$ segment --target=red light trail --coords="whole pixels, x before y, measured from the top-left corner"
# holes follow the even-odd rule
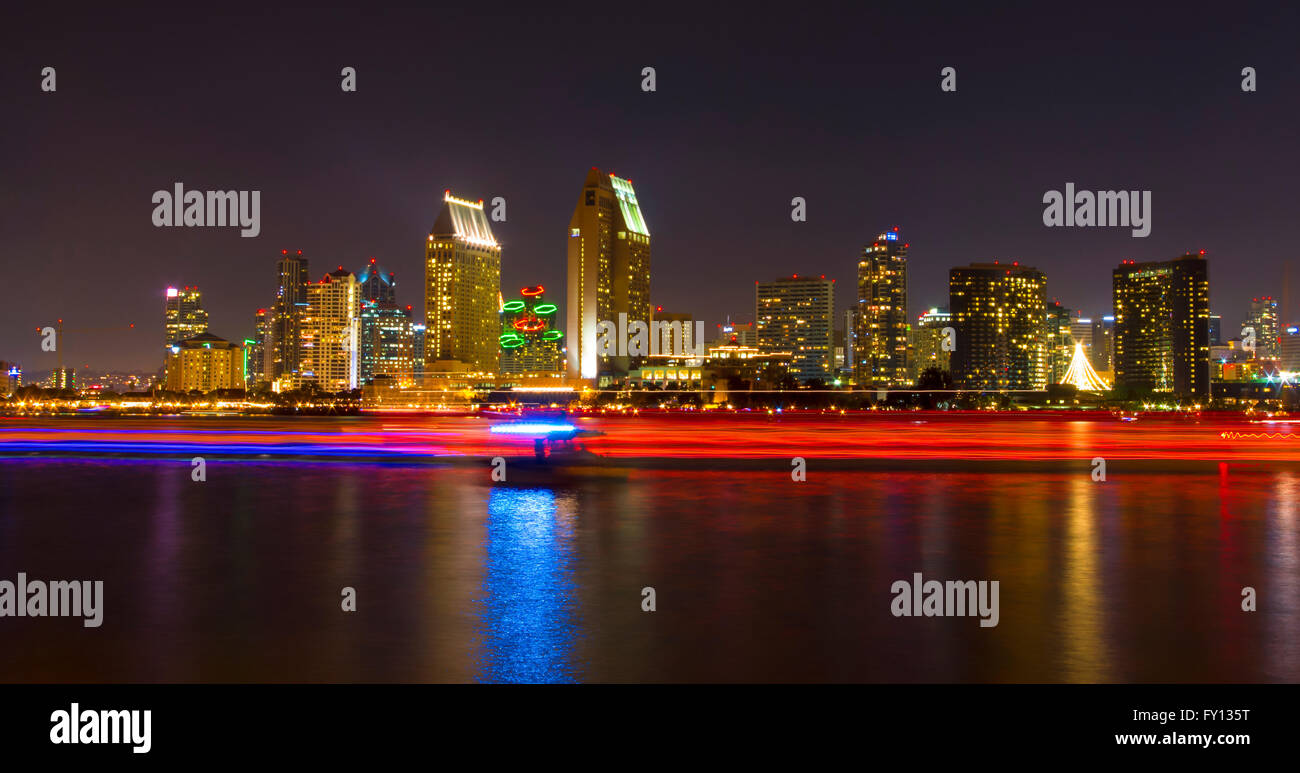
[[[1300,462],[1300,445],[1295,434],[1259,432],[1256,425],[1237,417],[1149,418],[1124,423],[1107,416],[1078,419],[1002,414],[808,414],[710,415],[668,413],[632,416],[601,414],[570,416],[579,428],[601,434],[578,439],[579,448],[612,460],[698,459],[739,460],[807,458],[887,461],[1086,461],[1093,458],[1179,462]],[[91,417],[0,419],[0,453],[114,453],[217,453],[403,459],[532,455],[532,440],[491,434],[494,420],[483,417],[398,415],[363,419],[162,417],[138,419]]]

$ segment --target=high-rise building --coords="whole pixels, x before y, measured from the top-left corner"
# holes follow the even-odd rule
[[[1045,277],[1039,270],[1016,263],[1005,264],[995,261],[991,263],[976,263],[950,270],[950,311],[956,336],[951,365],[954,381],[960,388],[1045,390],[1049,374],[1048,341],[1045,308]]]
[[[863,386],[889,387],[907,384],[909,377],[907,362],[908,334],[907,297],[907,257],[908,245],[901,240],[898,227],[880,234],[872,244],[863,248],[857,271],[858,293],[855,321],[854,365],[856,383]]]
[[[336,392],[357,389],[360,384],[360,291],[355,275],[341,267],[327,274],[319,282],[308,284],[305,292],[306,304],[301,319],[301,350],[299,375],[292,383],[295,387],[313,384],[323,391]]]
[[[21,385],[21,367],[16,363],[0,360],[0,396],[8,396],[13,394]]]
[[[629,357],[602,357],[599,350],[598,328],[602,320],[618,324],[620,313],[629,321],[651,322],[650,287],[650,235],[631,181],[593,168],[588,173],[569,225],[567,256],[567,370],[570,377],[607,380],[625,377],[632,364]]]
[[[1280,366],[1283,371],[1293,373],[1300,372],[1300,326],[1294,325],[1288,325],[1283,331],[1280,342]]]
[[[502,374],[521,375],[559,374],[563,370],[562,353],[563,332],[557,328],[557,307],[545,300],[545,287],[539,286],[521,288],[519,298],[503,303],[501,310],[501,332],[499,337],[501,348],[500,369]]]
[[[415,384],[415,333],[412,308],[408,306],[404,308],[382,305],[377,300],[362,300],[360,315],[360,352],[359,381],[364,386],[377,376],[386,376],[401,385],[406,386]]]
[[[413,311],[410,306],[402,308],[397,305],[395,273],[384,271],[372,256],[357,279],[360,302],[360,350],[359,381],[364,386],[377,376],[386,376],[404,387],[415,383],[415,352]]]
[[[1047,304],[1045,310],[1047,339],[1049,362],[1049,384],[1062,384],[1070,366],[1075,348],[1072,334],[1073,314],[1072,310],[1061,305],[1056,299]]]
[[[1083,344],[1084,350],[1091,362],[1091,350],[1093,339],[1093,320],[1089,317],[1082,316],[1082,312],[1076,310],[1070,321],[1070,334],[1074,341]]]
[[[1211,314],[1209,317],[1209,343],[1211,347],[1222,345],[1223,341],[1222,336],[1222,329],[1221,316],[1217,314]]]
[[[1250,315],[1242,327],[1254,327],[1256,346],[1256,358],[1261,359],[1276,359],[1280,353],[1279,316],[1278,301],[1270,296],[1252,298]]]
[[[391,272],[384,272],[377,262],[376,258],[370,257],[365,267],[358,276],[358,282],[360,289],[361,300],[371,302],[381,308],[397,308],[395,273]]]
[[[912,327],[913,357],[911,364],[913,383],[919,381],[920,375],[928,368],[935,367],[948,372],[951,368],[951,350],[945,350],[943,345],[945,328],[951,327],[952,316],[946,308],[934,307],[919,316],[916,324]]]
[[[493,234],[481,200],[476,202],[458,198],[446,190],[441,208],[427,239],[425,313],[426,334],[425,355],[427,363],[439,360],[458,360],[481,372],[496,372],[498,367],[498,337],[501,258],[501,248]]]
[[[271,316],[269,311],[265,308],[256,310],[254,322],[254,334],[251,344],[247,344],[245,355],[247,366],[247,377],[250,387],[269,380],[266,374],[266,355],[268,343],[271,339]]]
[[[791,374],[802,380],[820,379],[828,382],[832,379],[833,347],[834,279],[794,276],[767,282],[756,282],[756,335],[759,349],[766,353],[792,352]]]
[[[309,283],[308,272],[308,262],[299,249],[293,255],[287,250],[282,250],[282,258],[277,262],[278,280],[277,294],[268,319],[269,337],[265,346],[263,374],[266,380],[278,383],[286,376],[288,382],[294,382],[300,370],[300,361],[302,336],[301,323],[304,310],[307,304],[306,289]]]
[[[1108,373],[1113,370],[1114,354],[1114,339],[1115,319],[1113,315],[1105,315],[1093,319],[1092,328],[1092,349],[1090,353],[1090,360],[1093,368],[1099,372]]]
[[[168,347],[177,341],[195,336],[207,332],[208,326],[208,314],[202,307],[201,295],[197,287],[186,286],[180,289],[173,287],[167,287],[165,298],[165,339],[164,346]]]
[[[1207,263],[1202,254],[1188,254],[1172,260],[1138,263],[1127,259],[1113,271],[1115,331],[1115,386],[1194,397],[1209,397],[1209,324]]]
[[[246,386],[244,346],[205,332],[173,343],[169,348],[165,368],[165,388],[170,391],[186,392],[197,391],[205,393],[220,389],[241,390]]]
[[[412,327],[413,331],[413,367],[414,381],[418,384],[422,384],[425,368],[425,348],[427,340],[426,327],[423,323],[414,323]]]
[[[856,369],[857,316],[855,308],[850,308],[845,311],[842,339],[843,357],[838,369],[848,376],[851,381],[855,379]]]

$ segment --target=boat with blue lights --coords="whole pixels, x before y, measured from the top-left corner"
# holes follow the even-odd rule
[[[520,409],[516,411],[481,411],[480,415],[501,420],[490,427],[490,434],[520,439],[529,439],[533,440],[534,456],[539,460],[545,460],[556,454],[572,455],[580,450],[574,442],[581,437],[600,435],[597,431],[585,430],[574,424],[566,409]]]

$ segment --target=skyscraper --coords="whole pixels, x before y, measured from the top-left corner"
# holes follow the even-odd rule
[[[1282,332],[1280,344],[1280,366],[1283,371],[1294,373],[1300,371],[1300,326],[1294,325],[1288,325]]]
[[[165,346],[169,347],[175,342],[207,332],[208,326],[208,313],[202,308],[201,295],[197,287],[186,286],[181,289],[167,287],[165,299]]]
[[[951,326],[952,317],[946,308],[935,307],[920,315],[912,331],[914,359],[911,364],[913,382],[918,381],[922,373],[928,368],[935,367],[949,372],[951,368],[951,351],[943,348],[944,329]]]
[[[849,378],[850,382],[856,381],[857,370],[856,365],[857,317],[856,309],[850,308],[845,311],[843,333],[843,357],[840,368]]]
[[[247,367],[247,377],[250,387],[269,380],[266,374],[266,359],[267,345],[271,338],[271,332],[270,328],[271,316],[267,309],[258,309],[255,315],[253,344],[249,345],[246,355]]]
[[[1061,384],[1071,364],[1075,348],[1072,333],[1072,310],[1061,305],[1056,299],[1047,304],[1045,309],[1047,342],[1049,362],[1049,384]]]
[[[413,369],[414,381],[418,384],[422,383],[425,369],[425,347],[427,342],[426,327],[423,323],[414,323],[412,327],[413,333]]]
[[[1249,317],[1242,327],[1253,327],[1256,341],[1256,357],[1260,359],[1276,359],[1280,354],[1280,341],[1278,301],[1271,296],[1252,298]]]
[[[854,355],[855,379],[859,385],[883,387],[905,385],[910,377],[907,362],[908,334],[907,299],[907,244],[902,242],[897,227],[879,234],[871,245],[864,247],[858,266],[858,301],[855,317]]]
[[[378,306],[382,308],[397,308],[395,274],[391,272],[384,272],[377,262],[376,258],[370,257],[365,267],[358,276],[361,300],[374,302]]]
[[[794,276],[767,282],[756,282],[756,335],[759,349],[766,353],[792,352],[791,373],[802,380],[820,379],[829,382],[832,376],[833,358],[834,279]]]
[[[1171,392],[1180,396],[1206,397],[1210,394],[1208,281],[1207,264],[1203,254],[1187,254],[1173,260],[1138,263],[1127,259],[1113,271],[1115,331],[1115,386],[1155,392]]]
[[[991,263],[977,263],[950,269],[950,307],[956,338],[951,360],[954,381],[959,387],[991,389],[1046,389],[1049,373],[1049,364],[1045,306],[1045,277],[1038,269],[995,261]]]
[[[1090,365],[1092,360],[1093,320],[1089,317],[1085,317],[1077,310],[1072,313],[1070,324],[1070,335],[1074,342],[1083,344],[1085,355],[1089,358]]]
[[[308,272],[308,262],[299,249],[293,255],[287,250],[282,250],[282,257],[277,263],[279,279],[276,297],[268,324],[270,332],[269,341],[265,351],[266,361],[264,376],[268,381],[277,382],[286,375],[291,383],[300,371],[301,337],[301,318],[307,302],[306,289],[309,283]]]
[[[611,379],[626,375],[631,364],[629,357],[600,357],[597,330],[601,321],[617,322],[620,314],[626,314],[628,321],[650,322],[650,235],[631,182],[593,167],[588,173],[569,225],[567,283],[567,370],[570,378]]]
[[[3,387],[0,391],[6,396],[11,395],[22,386],[22,373],[21,366],[16,363],[0,361],[0,379],[3,379]]]
[[[1113,371],[1114,353],[1114,341],[1115,319],[1113,315],[1106,315],[1092,319],[1092,347],[1090,361],[1095,370],[1101,372],[1109,372]]]
[[[341,267],[325,276],[318,282],[306,286],[306,305],[301,318],[302,341],[299,377],[294,382],[295,387],[313,383],[323,391],[334,392],[356,389],[360,384],[359,378],[360,292],[355,275]]]
[[[386,376],[403,386],[411,386],[416,382],[415,353],[415,333],[411,307],[384,306],[374,300],[362,300],[360,315],[360,350],[359,381],[364,386],[377,376]]]
[[[360,353],[359,380],[362,385],[369,383],[375,376],[387,376],[402,385],[409,386],[415,382],[415,354],[413,314],[410,306],[402,308],[397,305],[395,273],[384,271],[372,256],[357,279],[360,301]]]
[[[500,288],[501,249],[494,237],[481,200],[475,202],[455,197],[446,190],[441,208],[428,237],[426,248],[426,333],[425,356],[427,364],[439,360],[458,360],[481,372],[496,372],[498,367],[498,319]]]

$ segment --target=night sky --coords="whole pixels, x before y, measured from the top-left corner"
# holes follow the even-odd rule
[[[120,326],[121,332],[67,335],[67,365],[150,370],[161,365],[163,291],[169,285],[199,285],[214,333],[234,340],[253,334],[253,312],[272,303],[280,249],[304,250],[314,279],[340,265],[358,272],[370,255],[398,277],[398,300],[423,312],[423,248],[445,188],[470,199],[506,197],[509,221],[493,225],[503,248],[502,291],[540,283],[564,309],[566,230],[587,170],[594,165],[633,180],[652,235],[652,302],[709,322],[753,319],[754,281],[795,273],[836,277],[838,310],[854,301],[858,251],[880,231],[898,224],[909,244],[911,314],[947,302],[947,269],[976,260],[1020,260],[1046,272],[1049,297],[1093,315],[1110,312],[1111,270],[1121,259],[1155,260],[1205,248],[1210,262],[1211,304],[1230,336],[1254,295],[1283,295],[1284,266],[1296,259],[1300,126],[1300,29],[1294,12],[1232,5],[1168,5],[1149,11],[1086,2],[1045,10],[977,5],[957,11],[899,5],[734,4],[726,11],[646,3],[583,3],[581,12],[546,3],[518,13],[508,4],[480,3],[443,10],[296,10],[201,17],[177,3],[168,10],[75,12],[40,3],[6,15],[0,33],[0,233],[6,298],[0,309],[0,359],[19,361],[30,376],[53,367],[55,355],[41,352],[36,328],[63,316],[69,328]],[[261,236],[241,239],[236,228],[155,228],[150,195],[179,181],[188,189],[261,190]],[[1071,181],[1080,189],[1152,190],[1151,236],[1133,239],[1128,228],[1045,228],[1042,195]],[[957,67],[957,93],[940,92],[940,69]],[[339,90],[344,65],[358,69],[357,93]],[[1259,91],[1242,93],[1240,70],[1256,67]],[[808,222],[791,222],[790,199],[808,200]],[[57,67],[57,93],[39,90],[44,66]],[[657,68],[657,92],[640,91],[643,66]],[[1300,318],[1300,293],[1292,292],[1289,319]],[[589,8],[627,15],[596,18]]]

